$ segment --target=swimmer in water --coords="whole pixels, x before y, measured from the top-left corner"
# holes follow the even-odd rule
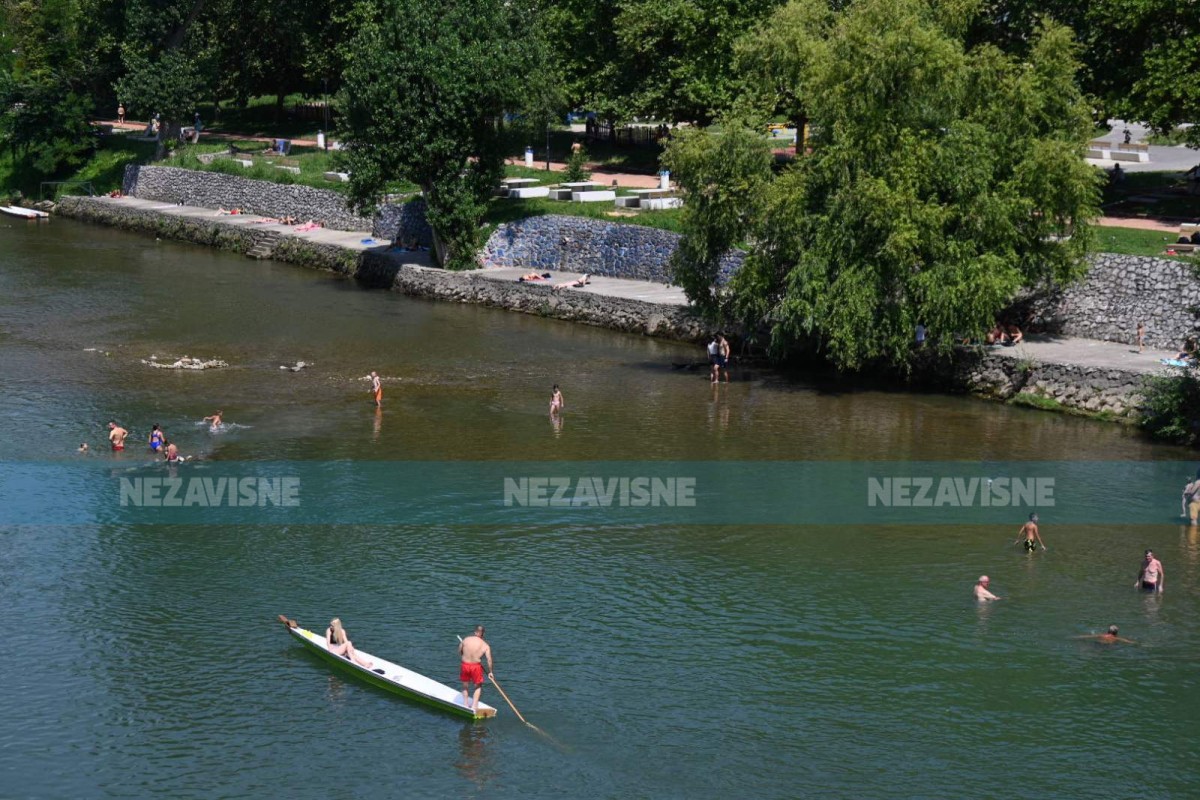
[[[1109,626],[1107,632],[1102,634],[1094,634],[1072,637],[1076,639],[1081,639],[1092,640],[1100,644],[1108,645],[1121,643],[1126,644],[1137,644],[1134,640],[1127,639],[1119,636],[1119,630],[1118,626],[1114,624]]]
[[[1044,552],[1047,549],[1040,536],[1038,525],[1039,518],[1036,513],[1030,514],[1029,521],[1024,524],[1020,530],[1017,539],[1014,540],[1013,545],[1023,540],[1026,552],[1035,552],[1039,544]]]
[[[77,452],[82,454],[86,454],[90,452],[89,450],[89,446],[86,442],[82,442]]]
[[[973,590],[973,596],[976,602],[986,602],[1004,599],[994,594],[989,590],[990,580],[988,576],[984,575],[979,578]]]
[[[123,451],[125,439],[128,435],[128,431],[114,422],[116,421],[111,421],[108,425],[110,432],[108,437],[113,451]]]
[[[186,461],[188,457],[181,456],[176,445],[172,443],[165,446],[164,459],[169,463],[176,463]]]
[[[158,424],[154,424],[150,433],[148,441],[151,452],[156,453],[160,452],[166,443],[165,435]]]
[[[551,415],[556,415],[564,409],[565,405],[562,394],[557,384],[554,384],[552,392],[552,398],[550,402],[549,410]]]
[[[223,411],[219,410],[213,415],[204,417],[202,421],[206,422],[210,422],[210,430],[214,431],[218,431],[222,424],[222,419]]]

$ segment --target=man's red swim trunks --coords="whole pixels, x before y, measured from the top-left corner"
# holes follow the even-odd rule
[[[460,672],[460,680],[465,683],[482,684],[484,680],[484,672],[480,663],[470,663],[462,662]]]
[[[112,446],[112,450],[115,451],[123,451],[124,449],[124,445],[122,444],[113,444]]]

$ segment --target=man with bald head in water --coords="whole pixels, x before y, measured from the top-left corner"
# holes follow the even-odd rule
[[[469,709],[477,710],[484,678],[482,659],[487,658],[487,677],[492,678],[493,662],[490,646],[484,639],[485,627],[477,624],[473,633],[461,641],[458,649],[461,657],[460,678],[463,688],[463,703]],[[469,690],[474,685],[473,702],[470,698]]]
[[[978,580],[972,593],[976,602],[988,602],[998,600],[1003,598],[990,592],[989,589],[990,580],[988,576],[982,575]]]
[[[108,424],[110,432],[108,437],[113,451],[123,451],[125,439],[128,435],[128,431],[113,421]]]

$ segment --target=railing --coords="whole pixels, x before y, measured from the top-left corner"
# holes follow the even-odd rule
[[[51,186],[52,192],[50,199],[58,197],[66,187],[80,187],[86,190],[87,195],[92,196],[96,195],[94,187],[91,181],[45,181],[40,183],[39,190],[39,201],[46,199],[46,188]]]

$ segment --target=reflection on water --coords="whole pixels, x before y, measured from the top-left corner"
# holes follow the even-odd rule
[[[498,772],[494,757],[489,746],[490,731],[486,724],[474,722],[465,722],[460,728],[458,736],[459,742],[459,756],[454,765],[461,775],[478,789],[483,789],[498,776]]]

